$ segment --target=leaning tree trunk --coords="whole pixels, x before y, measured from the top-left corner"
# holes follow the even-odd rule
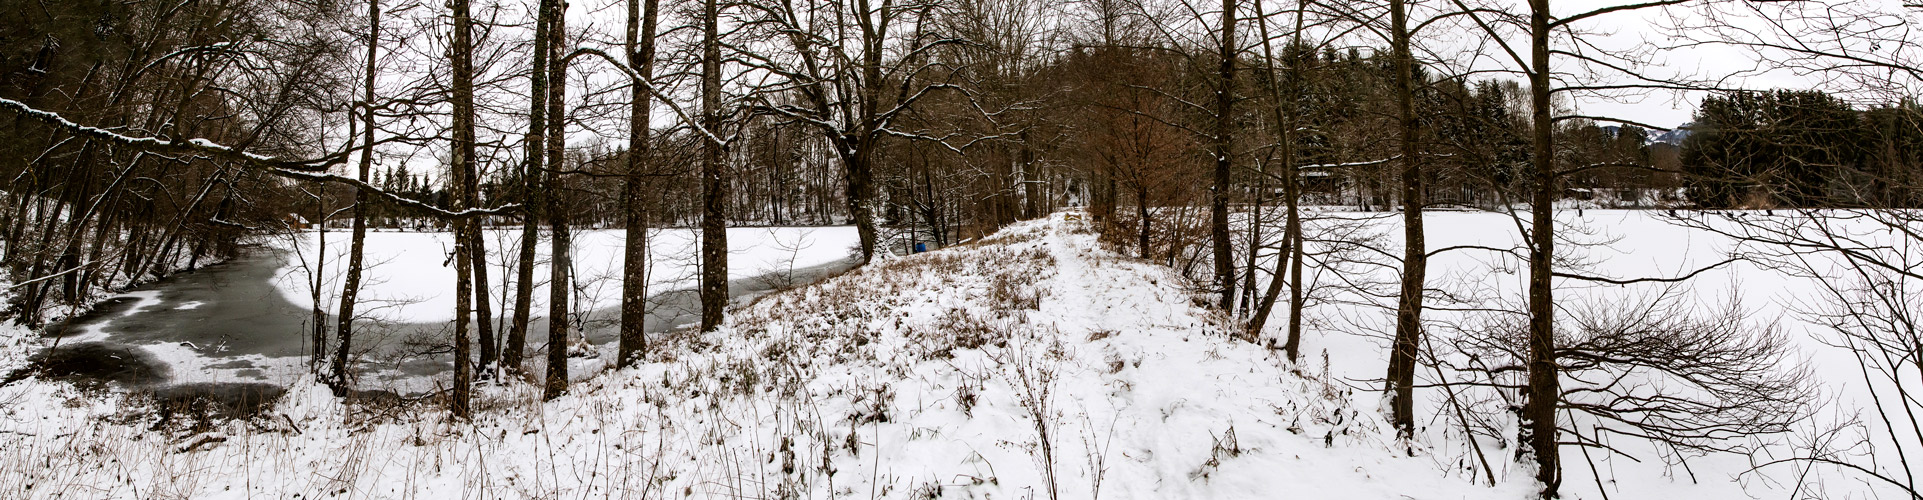
[[[114,245],[123,235],[122,227],[127,216],[124,210],[115,208],[122,202],[121,191],[110,186],[109,192],[113,194],[106,199],[106,211],[101,222],[95,225],[95,232],[88,244],[89,248],[86,260],[89,264],[84,269],[80,284],[80,296],[84,297],[89,295],[91,288],[109,288],[112,283],[104,282],[99,271],[105,266],[103,257],[107,248]],[[104,275],[111,278],[110,271]],[[134,166],[130,163],[128,172]],[[129,177],[123,173],[120,178]]]
[[[534,286],[534,265],[539,233],[539,215],[545,206],[540,181],[545,171],[543,165],[545,146],[549,52],[549,19],[553,16],[552,5],[546,0],[542,0],[536,24],[535,47],[532,52],[529,128],[525,142],[524,161],[521,173],[522,202],[524,207],[522,214],[522,227],[516,271],[517,277],[512,318],[502,354],[502,366],[508,371],[521,372],[531,315],[531,303]]]
[[[1305,69],[1297,66],[1291,59],[1288,76],[1281,75],[1274,66],[1275,56],[1267,40],[1271,40],[1261,2],[1256,2],[1255,6],[1264,52],[1264,60],[1269,74],[1282,79],[1281,85],[1271,86],[1275,105],[1272,109],[1279,131],[1279,160],[1283,165],[1283,183],[1285,210],[1284,243],[1276,258],[1275,271],[1250,325],[1250,336],[1258,338],[1278,298],[1284,275],[1289,279],[1289,320],[1283,349],[1291,363],[1299,360],[1302,305],[1302,251],[1299,170],[1295,164],[1293,142],[1296,115],[1292,110]],[[1291,35],[1291,47],[1300,47],[1306,0],[1298,3],[1294,29]]]
[[[369,200],[363,190],[356,189],[354,196],[354,213],[349,258],[337,318],[337,343],[332,361],[329,382],[337,392],[346,389],[348,380],[346,363],[353,337],[352,328],[364,264],[367,204]],[[364,82],[364,93],[362,105],[362,155],[358,164],[358,179],[364,183],[369,180],[375,135],[374,110],[376,75],[376,61],[380,29],[380,0],[368,0],[369,27]]]

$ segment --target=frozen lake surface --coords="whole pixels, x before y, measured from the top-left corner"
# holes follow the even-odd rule
[[[37,357],[53,376],[114,382],[125,386],[155,388],[202,384],[285,384],[300,376],[311,347],[313,313],[309,263],[315,260],[316,239],[310,231],[296,240],[248,247],[234,260],[160,280],[104,301],[94,309],[46,329],[57,344]],[[428,390],[434,377],[452,369],[451,355],[431,354],[451,336],[453,269],[439,266],[446,233],[369,233],[367,278],[360,309],[367,317],[356,322],[356,344],[362,388],[410,393]],[[851,228],[738,228],[731,231],[731,297],[748,298],[784,287],[808,283],[850,268],[854,263],[839,238]],[[578,333],[602,351],[612,351],[618,332],[620,231],[589,231],[578,236],[576,250]],[[657,334],[698,320],[699,305],[692,288],[693,260],[679,257],[691,253],[694,239],[683,230],[655,233],[647,331]],[[346,234],[330,232],[322,283],[328,333],[332,337],[340,266],[345,263]],[[546,259],[543,254],[527,348],[530,360],[538,363],[546,349]],[[504,337],[511,279],[507,259],[490,258],[496,335]],[[489,241],[492,256],[511,257],[515,248]]]

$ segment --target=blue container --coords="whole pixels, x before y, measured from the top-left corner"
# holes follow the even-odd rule
[[[913,253],[921,253],[927,251],[925,243],[915,243]]]

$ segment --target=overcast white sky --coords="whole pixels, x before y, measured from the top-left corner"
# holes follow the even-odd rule
[[[1620,118],[1666,127],[1678,126],[1688,122],[1704,93],[1653,90],[1610,98],[1586,97],[1577,100],[1576,105],[1580,114]],[[1608,14],[1586,23],[1581,28],[1607,34],[1600,45],[1627,53],[1646,41],[1661,39],[1669,35],[1663,27],[1663,12],[1651,9]],[[1657,74],[1677,74],[1714,77],[1750,68],[1753,64],[1750,56],[1728,48],[1698,48],[1689,50],[1666,51],[1656,56],[1651,72]],[[1643,1],[1603,0],[1552,0],[1551,7],[1557,16],[1569,16],[1599,8]]]
[[[1735,47],[1712,45],[1662,51],[1653,62],[1650,73],[1692,76],[1704,79],[1719,79],[1739,74],[1743,77],[1725,82],[1728,86],[1757,89],[1824,87],[1833,92],[1849,92],[1860,90],[1833,83],[1825,85],[1819,77],[1802,76],[1786,69],[1757,73],[1759,54]],[[1664,17],[1670,12],[1699,23],[1700,4],[1693,2],[1666,10],[1648,9],[1607,14],[1582,24],[1581,28],[1610,33],[1603,45],[1607,48],[1627,50],[1646,40],[1662,43],[1675,43],[1671,36],[1708,37],[1709,33],[1699,31],[1678,33],[1671,28],[1675,20]],[[1701,92],[1650,91],[1635,99],[1582,99],[1577,104],[1582,114],[1608,116],[1639,121],[1660,126],[1676,126],[1688,122],[1696,106],[1707,93]],[[1902,0],[1814,0],[1808,3],[1844,5],[1851,9],[1895,14],[1906,17],[1911,26],[1923,25],[1923,8],[1906,7]],[[1551,9],[1559,16],[1567,16],[1605,7],[1644,2],[1648,0],[1552,0]],[[1770,33],[1769,24],[1754,18],[1732,18],[1725,15],[1717,21],[1739,24],[1760,33]],[[1522,8],[1525,0],[1504,0]],[[1912,85],[1906,93],[1913,95],[1917,90]]]

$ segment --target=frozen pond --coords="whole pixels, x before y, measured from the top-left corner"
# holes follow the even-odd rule
[[[295,304],[302,256],[296,246],[253,246],[234,260],[160,280],[104,301],[86,313],[47,328],[53,347],[35,357],[48,376],[111,382],[130,387],[156,388],[211,384],[287,384],[304,373],[312,334],[311,302]],[[375,318],[355,322],[360,388],[412,393],[429,390],[433,378],[453,368],[444,348],[451,333],[450,312],[382,316],[381,311],[439,305],[435,299],[399,304],[370,300],[360,308]],[[840,247],[822,247],[811,260],[791,257],[783,269],[740,268],[760,264],[752,258],[737,260],[730,285],[731,297],[749,297],[785,286],[808,283],[852,267],[853,261],[844,253],[829,259],[821,253],[839,253]],[[699,303],[686,282],[652,279],[649,303],[646,329],[653,334],[698,321]],[[583,336],[609,358],[618,334],[618,300],[606,300],[609,292],[619,293],[620,283],[597,277],[601,295],[578,301]],[[367,295],[381,297],[383,289],[451,290],[452,280],[441,286],[428,276],[397,280],[382,278],[382,266],[370,265]],[[537,300],[526,349],[530,361],[538,363],[546,351],[545,283],[537,281]],[[440,248],[382,248],[378,237],[397,233],[370,234],[370,261],[392,255],[439,253]],[[505,335],[505,316],[510,310],[498,295],[493,297],[497,338]],[[328,336],[333,337],[335,301],[330,296],[326,300]],[[506,290],[504,269],[493,268],[490,277],[496,290]],[[605,249],[584,248],[576,251],[592,260]],[[577,266],[577,272],[594,271],[593,263]],[[419,273],[419,269],[394,269],[402,274]]]

